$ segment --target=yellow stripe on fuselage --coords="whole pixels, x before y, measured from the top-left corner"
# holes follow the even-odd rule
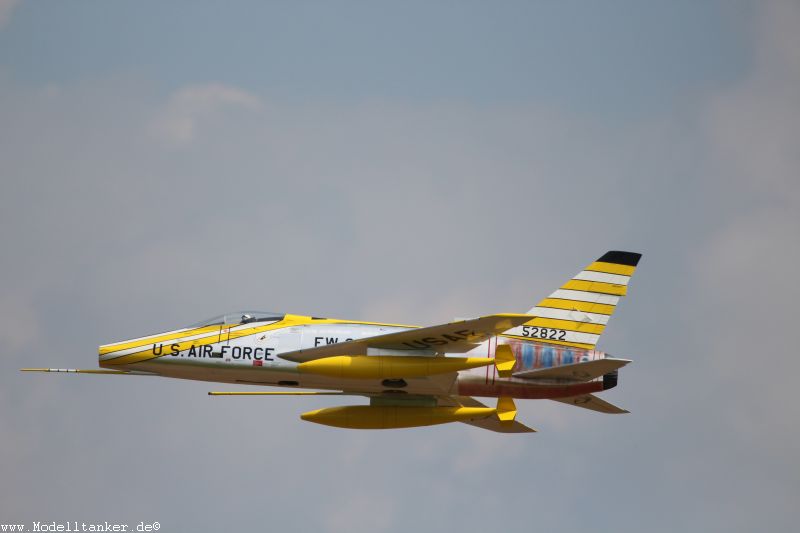
[[[580,280],[572,279],[562,286],[561,289],[575,290],[605,294],[620,296],[626,295],[627,291],[627,287],[623,285],[619,285],[601,282]]]
[[[99,355],[106,355],[115,352],[156,343],[162,343],[168,341],[205,333],[210,333],[214,332],[219,333],[220,327],[218,324],[213,326],[208,326],[186,330],[175,331],[120,343],[111,344],[100,346],[99,351]]]
[[[632,276],[636,268],[633,266],[610,263],[602,262],[597,261],[593,263],[584,269],[588,270],[613,274]]]
[[[307,323],[311,323],[315,324],[320,323],[326,324],[357,325],[367,325],[398,328],[415,329],[421,328],[420,326],[414,325],[409,325],[393,324],[373,322],[358,321],[338,319],[333,319],[311,320],[310,317]]]
[[[113,366],[137,363],[165,356],[171,354],[172,350],[171,345],[177,345],[178,352],[190,349],[192,345],[199,347],[219,342],[219,335],[215,334],[211,336],[185,341],[179,341],[163,347],[161,353],[157,355],[153,352],[154,348],[150,345],[144,350],[125,355],[115,358],[100,361],[101,366]]]
[[[606,325],[557,319],[538,317],[525,323],[525,325],[559,329],[573,331],[583,333],[602,334]]]
[[[148,345],[147,349],[115,358],[102,361],[102,365],[123,365],[137,363],[169,355],[173,352],[171,344],[163,347],[163,353],[157,355],[153,353],[152,345]],[[222,337],[224,341],[228,341],[274,329],[284,329],[282,328],[293,326],[295,324],[287,324],[276,323],[268,325],[244,329],[236,331],[227,332],[223,332]],[[177,345],[176,351],[180,352],[189,349],[193,346],[200,347],[221,342],[219,331],[213,334],[208,336],[190,340],[171,343]]]
[[[585,312],[608,315],[612,315],[616,306],[597,303],[552,298],[548,298],[541,301],[537,307],[545,307],[568,310],[569,311],[575,310]]]
[[[404,328],[415,328],[419,326],[411,326],[333,319],[315,319],[311,317],[296,315],[286,315],[281,321],[269,324],[234,330],[242,324],[232,324],[224,327],[220,336],[220,325],[192,329],[173,335],[164,335],[162,341],[174,340],[179,352],[190,349],[192,345],[199,347],[219,342],[232,340],[272,330],[277,330],[299,325],[310,324],[346,325],[351,324]],[[163,346],[163,353],[159,355],[153,353],[153,345],[161,343],[156,337],[151,337],[114,345],[106,345],[114,349],[106,353],[140,346],[145,349],[132,353],[101,361],[101,366],[112,366],[134,364],[168,355],[173,351],[171,346]],[[183,341],[179,339],[204,333],[208,330],[209,335],[191,340]]]

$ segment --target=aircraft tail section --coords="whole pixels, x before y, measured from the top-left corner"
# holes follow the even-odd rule
[[[555,398],[552,400],[571,405],[608,414],[625,414],[630,412],[627,410],[610,403],[592,394],[584,394],[582,395],[564,398]]]
[[[620,251],[609,251],[591,264],[526,313],[535,316],[532,320],[510,330],[506,334],[546,343],[569,346],[590,350],[594,348],[600,336],[603,332],[621,297],[627,294],[628,283],[641,257],[639,253]]]

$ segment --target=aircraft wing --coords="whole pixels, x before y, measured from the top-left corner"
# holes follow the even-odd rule
[[[512,375],[515,377],[529,379],[562,379],[578,381],[588,381],[614,371],[631,362],[631,360],[611,358],[607,358],[546,368],[541,368],[517,372]]]
[[[629,411],[605,401],[598,397],[590,394],[576,396],[563,398],[555,398],[552,400],[556,401],[608,414],[620,414],[629,413]]]
[[[531,320],[532,316],[520,314],[498,314],[472,319],[464,320],[433,326],[414,329],[334,344],[316,347],[279,354],[282,359],[297,362],[304,362],[327,357],[342,355],[366,355],[369,349],[392,352],[408,352],[408,355],[431,354],[436,352],[465,353],[487,339]]]

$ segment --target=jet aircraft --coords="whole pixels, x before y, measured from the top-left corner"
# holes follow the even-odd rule
[[[631,362],[594,349],[627,286],[642,254],[610,250],[524,314],[497,314],[425,327],[345,320],[260,311],[243,311],[221,315],[176,330],[99,346],[99,370],[31,368],[22,371],[157,376],[237,384],[278,387],[292,390],[209,392],[211,396],[322,395],[359,396],[369,398],[369,404],[324,408],[301,414],[303,420],[340,428],[371,429],[403,428],[458,422],[501,433],[522,433],[536,431],[516,420],[515,399],[549,399],[604,413],[628,413],[594,394],[617,386],[619,369]],[[497,398],[494,408],[483,404],[474,397]]]

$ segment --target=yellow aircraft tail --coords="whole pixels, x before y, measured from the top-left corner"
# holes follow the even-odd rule
[[[627,294],[627,285],[641,257],[639,253],[619,251],[609,251],[587,267],[526,313],[537,317],[514,329],[513,334],[543,342],[593,350],[620,298]]]

